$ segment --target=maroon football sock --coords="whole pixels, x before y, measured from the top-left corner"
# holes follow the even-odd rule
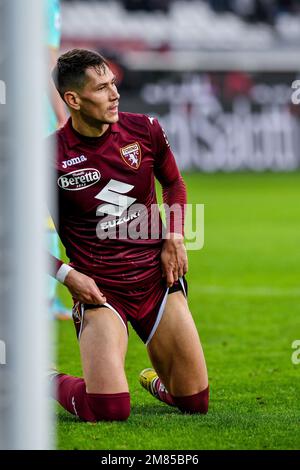
[[[113,394],[103,394],[87,393],[84,379],[63,374],[57,374],[56,379],[57,389],[56,394],[56,398],[63,408],[85,421],[89,421],[94,422],[102,420],[124,420],[128,418],[130,413],[130,396],[128,392]]]
[[[130,396],[128,392],[121,392],[123,393],[109,394],[87,394],[88,403],[93,412],[95,417],[95,421],[105,420],[112,421],[120,421],[127,420],[130,414]]]
[[[209,386],[207,388],[196,394],[189,396],[178,397],[172,396],[173,400],[175,404],[182,412],[191,413],[198,413],[205,414],[208,412],[209,396]]]
[[[172,397],[163,384],[159,378],[157,378],[153,383],[153,388],[155,392],[158,396],[160,400],[171,406],[175,406],[175,404]]]

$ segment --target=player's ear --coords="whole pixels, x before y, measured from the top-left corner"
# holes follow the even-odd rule
[[[80,108],[80,101],[79,97],[77,93],[73,91],[66,91],[64,94],[64,99],[67,105],[71,108],[75,110],[79,110]]]

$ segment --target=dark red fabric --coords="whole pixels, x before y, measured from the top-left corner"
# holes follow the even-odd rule
[[[197,394],[189,396],[178,397],[172,396],[173,400],[175,404],[182,412],[191,413],[198,413],[205,414],[208,412],[209,398],[209,387],[208,387]]]
[[[164,386],[159,378],[155,381],[154,387],[158,395],[160,400],[167,404],[171,406],[175,406],[174,400],[170,394]]]
[[[113,421],[117,420],[120,421],[127,420],[130,414],[130,396],[128,392],[122,392],[124,393],[112,394],[87,394],[87,397],[90,408],[93,412],[96,419],[96,421],[102,420]]]
[[[163,201],[168,207],[173,208],[170,212],[170,216],[168,220],[167,231],[169,233],[179,233],[184,236],[185,206],[187,202],[186,189],[185,184],[183,179],[180,175],[173,183],[167,186],[163,186],[162,191],[163,197]]]
[[[178,204],[180,215],[186,199],[185,188],[167,139],[157,120],[143,115],[127,113],[119,113],[119,121],[110,126],[110,132],[96,139],[86,139],[73,131],[71,119],[49,139],[55,140],[56,156],[51,159],[51,179],[53,192],[58,196],[58,212],[49,200],[49,209],[72,266],[77,270],[93,278],[97,284],[125,291],[129,288],[138,289],[148,282],[161,276],[161,266],[160,255],[163,242],[163,228],[157,205],[154,175],[163,187],[164,201],[169,205]],[[167,231],[176,229],[173,215]],[[133,234],[143,231],[143,236],[139,237],[129,236],[130,229]],[[108,232],[116,237],[107,237]],[[178,230],[182,231],[182,221]]]
[[[160,126],[157,120],[155,118],[150,129],[154,151],[157,156],[154,168],[154,173],[162,187],[163,201],[170,209],[173,205],[174,209],[170,213],[170,217],[168,217],[168,213],[166,211],[167,233],[179,233],[184,235],[184,226],[185,206],[187,202],[186,187],[183,179],[178,169],[174,154],[171,150],[168,140],[164,131]]]
[[[128,392],[113,394],[103,394],[87,393],[84,379],[63,374],[58,374],[56,379],[57,389],[55,397],[64,409],[83,420],[93,422],[104,420],[112,421],[117,420],[126,420],[130,414],[130,396]]]

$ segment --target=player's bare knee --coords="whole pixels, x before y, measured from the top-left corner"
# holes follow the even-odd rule
[[[207,414],[209,405],[209,386],[207,388],[194,395],[178,397],[172,396],[173,400],[178,409],[184,413],[197,414],[195,413],[202,414]]]
[[[128,419],[130,415],[130,395],[127,391],[122,393],[112,394],[87,394],[88,398],[89,406],[92,412],[94,417],[94,421],[124,421]]]

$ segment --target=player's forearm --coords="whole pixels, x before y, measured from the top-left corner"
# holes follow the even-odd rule
[[[103,293],[101,292],[93,279],[79,272],[67,264],[63,263],[62,261],[50,254],[49,253],[51,264],[51,275],[66,286],[73,298],[83,303],[96,304],[102,304],[106,302],[106,299]]]
[[[72,267],[50,254],[49,253],[50,261],[50,275],[58,280],[59,282],[64,283],[64,281],[69,272],[73,269]]]

